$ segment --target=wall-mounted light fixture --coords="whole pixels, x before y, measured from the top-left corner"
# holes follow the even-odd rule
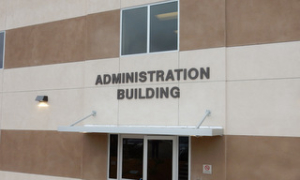
[[[44,95],[42,96],[37,96],[35,100],[38,101],[39,101],[39,102],[38,106],[41,107],[48,107],[49,106],[47,102],[48,102],[48,96]]]

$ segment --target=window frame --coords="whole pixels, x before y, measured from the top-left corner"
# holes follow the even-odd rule
[[[144,5],[142,5],[131,7],[121,9],[120,16],[120,45],[119,49],[120,49],[119,53],[120,57],[127,56],[138,55],[153,54],[158,53],[175,52],[179,52],[180,42],[180,0],[167,0],[169,1],[160,2]],[[177,2],[177,11],[178,15],[177,16],[177,49],[173,50],[162,51],[154,52],[150,52],[150,7],[152,6],[165,4],[169,3],[173,3],[171,2]],[[123,31],[123,11],[126,10],[141,8],[144,8],[142,7],[147,7],[147,51],[143,53],[138,53],[128,54],[122,55],[122,43],[123,39],[122,35]]]
[[[1,61],[0,63],[2,63],[2,67],[3,68],[0,68],[1,69],[4,69],[5,53],[5,47],[6,35],[6,31],[0,31],[0,35],[2,32],[4,36],[3,41],[3,50],[2,48],[3,52],[2,62]]]

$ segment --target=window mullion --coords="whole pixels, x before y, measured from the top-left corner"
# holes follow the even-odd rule
[[[3,69],[4,67],[5,51],[5,31],[0,31],[0,69]]]
[[[150,5],[148,5],[147,10],[147,53],[150,53]]]

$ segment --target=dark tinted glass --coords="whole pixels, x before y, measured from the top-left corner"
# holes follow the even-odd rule
[[[150,52],[166,51],[171,50],[177,50],[177,45],[178,23],[178,9],[177,2],[173,2],[169,3],[156,5],[150,7]]]
[[[134,54],[141,53],[146,53],[147,51],[147,7],[143,7],[141,8],[131,9],[127,10],[123,10],[122,17],[122,55]]]
[[[178,170],[178,174],[179,180],[188,180],[188,173],[189,165],[188,161],[189,155],[189,138],[187,137],[179,137],[179,157],[178,162],[179,160]]]
[[[123,160],[122,167],[122,178],[136,180],[138,180],[143,177],[143,139],[134,139],[124,138],[123,141],[123,155],[122,162]]]
[[[4,39],[5,33],[4,32],[0,32],[0,68],[3,68],[4,56],[4,43],[5,45]]]
[[[172,180],[172,166],[173,162],[172,159],[173,145],[172,140],[148,140],[148,162],[147,166],[148,170],[147,171],[147,179],[150,180]]]
[[[118,163],[117,164],[118,155],[117,157],[118,149],[118,135],[110,135],[110,149],[109,166],[109,178],[116,179],[117,177],[117,165]]]

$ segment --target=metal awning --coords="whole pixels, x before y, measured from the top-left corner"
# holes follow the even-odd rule
[[[93,133],[100,133],[123,134],[136,134],[159,135],[170,135],[191,136],[214,136],[223,135],[223,128],[218,126],[203,126],[199,128],[197,128],[194,126],[115,126],[95,125],[87,125],[83,126],[74,126],[58,127],[58,131],[72,132]]]
[[[74,126],[84,120],[92,116],[96,116],[96,111],[94,111],[89,115],[76,122],[69,126],[58,127],[58,131],[67,132],[71,132],[94,133],[99,133],[122,134],[134,134],[157,135],[169,135],[192,136],[216,136],[223,135],[223,128],[220,126],[201,126],[207,116],[209,116],[211,112],[207,110],[204,115],[200,122],[199,122],[197,126],[128,126],[106,125],[94,125]]]

